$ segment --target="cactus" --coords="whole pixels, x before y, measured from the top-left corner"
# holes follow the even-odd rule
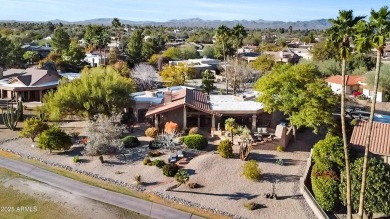
[[[18,101],[17,104],[18,108],[17,106],[17,111],[18,109],[20,116],[19,114],[19,118],[18,121],[22,121],[24,120],[24,116],[23,111],[24,110],[23,103],[22,101]]]
[[[5,126],[10,129],[13,130],[16,128],[18,120],[19,120],[20,116],[20,112],[18,109],[14,108],[13,103],[8,102],[7,104],[7,108],[6,108],[5,112],[3,111],[2,115]]]

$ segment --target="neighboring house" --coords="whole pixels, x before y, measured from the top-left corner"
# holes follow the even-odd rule
[[[346,85],[345,83],[346,94],[353,94],[353,92],[358,91],[359,91],[360,87],[359,87],[362,80],[363,82],[364,78],[363,76],[350,75],[346,75],[345,77]],[[340,75],[336,75],[328,77],[325,81],[327,82],[327,83],[331,88],[333,92],[337,94],[341,94],[342,88],[342,76]]]
[[[107,56],[94,53],[87,53],[85,58],[83,59],[92,67],[96,67],[102,65],[107,64],[108,60]]]
[[[382,158],[385,162],[390,164],[390,137],[389,139],[390,131],[390,124],[386,123],[374,122],[371,135],[370,153]],[[360,151],[363,152],[365,148],[364,147],[366,141],[366,137],[368,133],[368,121],[362,120],[358,120],[354,128],[350,141],[351,145]]]
[[[349,95],[353,94],[353,92],[357,91],[362,93],[366,98],[372,99],[373,92],[370,88],[365,81],[365,77],[363,76],[351,75],[346,75],[346,94]],[[326,81],[333,91],[333,92],[337,94],[341,94],[342,86],[342,76],[340,75],[335,75],[327,78]],[[384,94],[380,89],[377,93],[377,96],[376,101],[378,102],[382,102],[386,101],[384,98]]]
[[[271,55],[274,57],[274,61],[277,62],[286,63],[295,64],[299,62],[300,57],[296,54],[290,49],[283,49],[285,50],[275,52],[273,51],[264,51],[263,54],[266,54]]]
[[[304,48],[291,48],[293,49],[289,49],[300,57],[307,60],[311,60],[313,59],[313,55],[308,49]]]
[[[253,52],[245,52],[243,53],[239,53],[239,57],[244,60],[248,62],[248,63],[251,62],[255,61],[260,55],[259,53]]]
[[[173,65],[184,64],[187,66],[196,70],[196,78],[200,78],[205,70],[217,70],[220,63],[220,61],[216,59],[204,58],[200,58],[202,59],[192,59],[177,61],[169,61],[169,65],[171,66]]]
[[[26,51],[35,51],[39,53],[40,59],[43,59],[47,57],[50,53],[52,49],[48,44],[44,46],[35,46],[27,44],[24,45],[20,47]]]
[[[248,46],[244,46],[238,49],[238,53],[252,53],[256,51],[258,47],[257,46],[253,46],[247,45]]]
[[[23,101],[29,102],[31,101],[35,101],[42,102],[42,96],[48,91],[56,88],[59,82],[60,76],[55,70],[46,70],[34,68],[22,69],[12,69],[4,70],[0,68],[0,99],[10,99],[14,98],[19,99],[20,96]]]

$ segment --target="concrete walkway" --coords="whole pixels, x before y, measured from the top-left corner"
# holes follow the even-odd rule
[[[39,181],[46,183],[50,185],[69,192],[88,198],[109,204],[143,214],[153,218],[164,219],[200,219],[201,217],[162,205],[136,198],[96,187],[59,175],[27,163],[21,161],[8,159],[6,158],[0,157],[0,166]]]

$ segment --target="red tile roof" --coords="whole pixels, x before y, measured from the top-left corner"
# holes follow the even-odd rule
[[[349,86],[359,85],[359,81],[362,82],[363,82],[365,78],[363,76],[351,75],[346,75],[346,85]],[[326,82],[338,84],[342,85],[342,76],[338,75],[333,75],[335,76],[331,76],[326,79]]]
[[[212,114],[212,112],[210,108],[210,104],[208,100],[208,95],[201,92],[201,91],[190,89],[185,88],[172,94],[172,101],[168,103],[164,103],[164,102],[156,106],[149,108],[149,109],[146,114],[147,117],[157,114],[163,113],[184,106],[184,105],[203,112],[207,113]]]
[[[376,154],[390,156],[390,124],[386,123],[374,122],[372,131],[371,138],[370,152]],[[358,120],[354,128],[351,138],[350,143],[357,147],[364,148],[365,143],[366,139],[366,135],[368,132],[368,121]]]

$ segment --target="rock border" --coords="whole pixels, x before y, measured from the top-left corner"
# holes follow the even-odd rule
[[[71,166],[61,164],[54,162],[50,162],[43,159],[28,155],[13,151],[14,150],[8,149],[0,148],[0,150],[14,154],[26,159],[35,160],[50,166],[65,169],[65,170],[77,173],[82,174],[114,184],[120,186],[124,187],[140,192],[146,192],[146,188],[142,186],[135,186],[125,182],[102,176],[101,175],[71,167]],[[196,208],[224,216],[236,219],[247,219],[247,218],[234,214],[214,208],[207,207],[200,204],[196,203],[180,198],[167,194],[162,193],[157,191],[149,191],[152,193],[163,199],[175,202],[179,204],[185,205],[189,207]],[[0,145],[13,141],[21,139],[17,137],[9,139],[0,141]]]

